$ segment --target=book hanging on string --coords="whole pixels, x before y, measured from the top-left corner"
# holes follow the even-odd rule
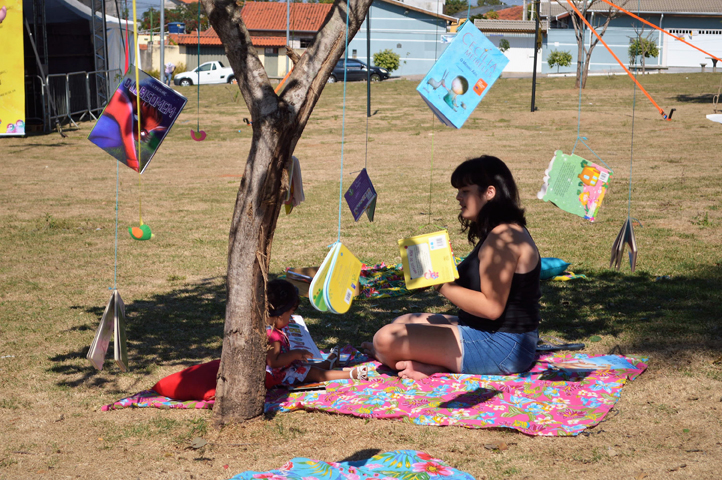
[[[614,267],[619,271],[622,261],[623,263],[625,245],[628,245],[629,249],[628,253],[631,270],[633,273],[636,267],[637,251],[637,246],[632,221],[632,219],[628,217],[623,225],[614,242],[612,248],[610,264],[610,268]]]
[[[444,125],[461,128],[465,122],[501,74],[510,60],[490,41],[486,38],[472,22],[467,21],[462,26],[451,43],[442,54],[418,86],[416,90]]]
[[[106,307],[92,343],[86,356],[95,367],[99,370],[103,369],[105,358],[111,339],[114,339],[114,358],[121,371],[126,372],[128,368],[127,349],[127,342],[125,326],[125,306],[121,297],[118,291],[114,290]]]
[[[459,278],[458,272],[450,242],[447,229],[436,232],[414,236],[398,240],[406,285],[408,289],[416,289],[451,282]]]
[[[537,198],[545,201],[549,201],[564,211],[577,215],[590,221],[594,222],[605,195],[612,172],[611,170],[600,165],[586,160],[578,155],[566,155],[559,149],[555,154],[546,170],[541,189],[537,194]]]
[[[349,310],[356,291],[358,287],[359,279],[362,263],[340,242],[336,242],[332,247],[312,280],[309,292],[309,298],[313,307],[320,311],[328,311],[339,314],[345,313]]]
[[[351,211],[355,221],[358,221],[365,211],[369,220],[373,223],[377,198],[377,194],[366,169],[363,168],[345,194],[344,197]]]

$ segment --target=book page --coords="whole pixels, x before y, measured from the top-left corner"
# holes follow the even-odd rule
[[[291,349],[302,349],[310,352],[313,356],[313,360],[323,361],[322,354],[311,337],[306,324],[302,317],[298,315],[292,315],[292,321],[283,329],[288,337]]]
[[[406,246],[409,265],[409,274],[411,279],[423,277],[429,272],[432,272],[432,264],[429,249],[429,245],[425,243],[422,244]]]

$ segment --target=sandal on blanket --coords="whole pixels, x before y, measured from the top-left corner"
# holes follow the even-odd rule
[[[330,351],[329,355],[328,355],[326,360],[329,362],[328,370],[332,370],[336,364],[339,358],[339,348],[337,347],[333,347]]]
[[[353,380],[368,381],[368,372],[369,370],[367,365],[360,365],[355,367],[349,371],[349,377]],[[356,376],[354,379],[354,371],[356,371]]]

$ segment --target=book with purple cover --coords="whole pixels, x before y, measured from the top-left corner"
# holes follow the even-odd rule
[[[347,191],[344,196],[354,217],[354,221],[358,221],[362,214],[365,212],[371,222],[374,218],[377,194],[366,169],[364,167],[361,171]]]
[[[135,73],[130,70],[122,80],[88,137],[90,141],[127,166],[142,174],[147,167],[169,131],[187,102],[186,98],[161,82],[143,71],[139,71],[140,93],[140,110],[138,106]],[[140,153],[138,151],[139,119],[140,121]]]

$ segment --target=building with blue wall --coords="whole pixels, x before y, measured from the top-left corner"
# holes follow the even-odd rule
[[[442,42],[447,34],[447,26],[457,19],[449,16],[428,11],[394,0],[375,0],[369,9],[370,27],[370,49],[371,61],[373,65],[373,54],[389,48],[400,56],[400,68],[392,73],[393,76],[406,75],[425,75],[448,45]],[[367,19],[348,46],[348,56],[365,62],[367,57]]]
[[[663,0],[635,0],[624,4],[627,10],[672,34],[722,59],[722,0],[686,0],[671,7],[671,2]],[[619,59],[628,67],[635,61],[629,58],[628,51],[630,43],[639,35],[655,43],[660,52],[658,58],[646,58],[645,66],[650,69],[701,68],[702,63],[712,68],[712,61],[708,55],[625,14],[611,20],[602,38]],[[547,58],[553,50],[569,52],[573,58],[571,66],[560,68],[560,72],[575,73],[578,49],[573,26],[567,11],[554,2],[542,9],[542,14],[549,22],[548,34],[544,42],[541,67],[543,73],[557,73],[557,68],[548,67]],[[589,72],[620,72],[622,68],[600,41],[593,51],[589,68]],[[587,19],[600,32],[607,17],[608,5],[598,2],[589,12]],[[585,30],[585,44],[589,46],[594,37],[592,31]]]

